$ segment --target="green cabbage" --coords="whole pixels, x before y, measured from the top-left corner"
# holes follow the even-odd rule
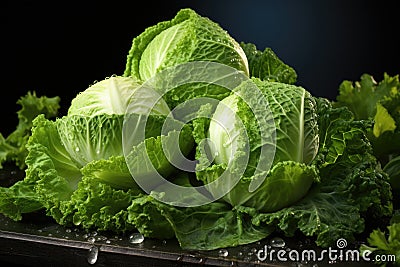
[[[148,28],[142,33],[134,38],[128,56],[124,76],[131,76],[140,81],[147,81],[163,71],[190,62],[213,62],[221,64],[237,70],[247,76],[249,75],[248,61],[242,47],[223,29],[216,23],[205,17],[201,16],[191,9],[181,9],[171,21],[164,21]],[[204,96],[220,99],[226,97],[229,93],[228,89],[214,84],[202,83],[191,83],[174,88],[169,92],[163,95],[163,97],[171,109],[188,99]],[[184,76],[190,78],[191,69],[186,69]],[[174,77],[168,77],[166,81],[174,81]],[[165,87],[164,78],[162,84],[153,89],[160,87]]]
[[[136,184],[128,167],[127,162],[131,165],[139,164],[141,168],[134,174],[141,178],[148,178],[156,171],[167,177],[173,172],[174,168],[168,160],[162,144],[177,140],[184,154],[188,154],[192,147],[191,130],[189,126],[183,126],[180,136],[176,138],[176,131],[172,129],[163,135],[161,130],[166,120],[173,124],[183,125],[172,118],[166,118],[170,111],[166,103],[156,95],[140,89],[141,85],[128,77],[113,76],[97,83],[77,95],[72,101],[68,114],[53,121],[48,119],[43,115],[37,116],[33,121],[32,133],[26,146],[28,153],[25,161],[27,166],[25,179],[9,188],[1,188],[4,194],[1,200],[0,210],[16,220],[21,219],[22,214],[45,208],[48,214],[61,224],[81,223],[89,225],[93,215],[90,210],[80,211],[81,203],[76,203],[74,199],[81,196],[86,188],[81,183],[92,184],[92,179],[115,189],[129,190],[136,194],[143,193],[140,187]],[[124,148],[128,144],[123,142],[123,132],[129,130],[123,127],[126,120],[133,120],[141,123],[145,120],[143,140],[136,140]],[[142,165],[145,160],[143,152],[148,152],[150,162],[155,168],[146,170]],[[136,139],[136,135],[133,132],[131,138]],[[100,220],[97,225],[107,222]]]
[[[128,56],[125,72],[125,76],[132,76],[139,80],[146,81],[165,68],[192,61],[208,61],[221,63],[242,71],[246,74],[249,74],[247,58],[239,44],[224,30],[216,23],[205,17],[199,15],[191,9],[183,9],[170,21],[165,21],[148,28],[141,34],[134,38],[131,49]]]
[[[130,77],[112,76],[99,82],[95,83],[87,89],[77,95],[72,101],[68,111],[68,115],[93,116],[103,114],[117,114],[122,115],[126,113],[130,103],[134,101],[135,103],[134,110],[132,106],[129,111],[138,114],[145,114],[149,113],[161,115],[168,115],[170,111],[168,105],[161,99],[155,103],[154,107],[149,107],[148,103],[152,103],[151,100],[156,95],[150,95],[151,91],[138,90],[142,85],[141,83]]]
[[[368,76],[364,76],[359,84],[343,83],[338,104],[311,96],[307,89],[294,85],[297,76],[294,70],[282,62],[269,48],[259,52],[253,44],[238,44],[217,24],[189,9],[183,9],[170,21],[161,22],[134,38],[123,76],[112,76],[94,84],[73,99],[67,115],[51,121],[48,117],[58,108],[58,99],[32,99],[33,108],[24,108],[20,113],[21,125],[11,139],[0,138],[0,161],[11,159],[21,163],[8,149],[20,146],[27,153],[24,163],[27,167],[25,179],[7,188],[0,187],[0,212],[15,220],[21,220],[24,214],[43,209],[59,224],[103,231],[124,232],[138,231],[146,237],[165,239],[175,237],[182,248],[207,250],[256,242],[274,233],[290,236],[300,233],[312,237],[319,246],[331,248],[340,237],[352,242],[368,226],[392,215],[392,193],[389,181],[396,183],[399,161],[396,145],[379,147],[379,138],[386,136],[398,138],[398,79],[385,76],[384,82],[377,84]],[[383,172],[370,143],[388,153],[390,160]],[[199,195],[174,192],[175,202],[162,202],[171,194],[170,181],[178,187],[193,189]],[[209,200],[207,204],[196,206],[170,205],[193,199],[193,195]],[[178,160],[188,160],[193,168],[181,169]],[[219,81],[228,81],[235,88],[232,92],[220,85]],[[196,80],[198,72],[207,74],[211,81]],[[379,248],[376,235],[371,245]],[[160,175],[169,182],[154,179]],[[38,110],[47,113],[37,116]],[[228,72],[220,72],[223,65]],[[369,96],[368,105],[362,105]],[[146,190],[141,186],[146,181]]]
[[[245,172],[241,180],[223,199],[234,206],[243,205],[253,207],[264,212],[275,211],[292,204],[302,198],[307,192],[313,182],[318,177],[317,172],[312,166],[307,166],[314,158],[318,150],[319,138],[314,98],[304,88],[280,83],[263,81],[254,78],[250,81],[245,82],[235,89],[235,93],[221,101],[216,109],[209,126],[209,139],[213,144],[210,148],[212,154],[216,155],[214,164],[232,165],[241,158],[237,155],[244,153],[243,144],[246,134],[249,140],[249,161]],[[269,104],[266,110],[258,107],[251,108],[248,101],[242,99],[239,92],[250,91],[252,82],[258,87]],[[272,169],[268,174],[264,173],[265,180],[255,192],[249,192],[249,187],[252,180],[256,179],[255,172],[260,159],[272,163]],[[261,127],[268,127],[268,125],[260,125],[254,112],[260,112],[259,116],[268,116],[268,109],[272,114],[273,120],[269,122],[271,127],[275,127],[275,131],[269,130],[267,134],[276,134],[275,140],[262,138]],[[204,171],[197,176],[205,182],[210,182],[214,179]],[[268,151],[275,149],[274,157],[262,154],[262,148],[266,146]],[[245,129],[240,129],[238,121],[243,123]],[[276,143],[274,147],[271,141]]]

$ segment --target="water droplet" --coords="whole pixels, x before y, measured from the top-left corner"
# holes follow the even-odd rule
[[[111,244],[111,241],[110,240],[106,240],[105,243],[107,244]]]
[[[66,229],[65,232],[67,233],[71,233],[73,231],[70,229]]]
[[[227,141],[223,143],[223,147],[226,148],[228,148],[232,143],[232,141],[231,140],[227,140]]]
[[[138,233],[135,233],[131,235],[130,234],[129,241],[132,244],[139,244],[143,242],[144,241],[144,237],[142,234]]]
[[[89,243],[94,244],[96,240],[95,237],[89,237],[87,240]]]
[[[251,257],[245,257],[243,260],[246,262],[250,262],[251,261]]]
[[[77,152],[81,151],[80,150],[79,147],[76,147],[75,150]]]
[[[220,249],[218,253],[219,256],[222,257],[226,257],[230,254],[229,253],[226,249]]]
[[[257,253],[258,251],[258,249],[256,248],[252,248],[251,251],[253,253]]]
[[[281,238],[280,237],[276,237],[272,239],[271,238],[270,245],[273,247],[281,248],[285,246],[286,245],[285,241]]]
[[[90,265],[91,263],[91,265],[96,263],[98,258],[99,249],[95,246],[94,246],[89,249],[89,252],[87,256],[87,260]]]
[[[96,241],[105,241],[108,239],[104,236],[99,235],[98,237],[97,235]]]

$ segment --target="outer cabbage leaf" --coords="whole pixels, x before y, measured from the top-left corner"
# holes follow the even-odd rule
[[[124,115],[102,115],[92,116],[70,115],[57,119],[56,124],[57,130],[63,145],[77,166],[82,167],[95,160],[106,159],[113,155],[123,155],[122,140],[122,130]]]
[[[134,190],[141,192],[140,188],[138,186],[135,182],[126,164],[126,159],[122,156],[112,156],[107,159],[94,160],[83,167],[81,169],[83,176],[90,177],[90,179],[96,179],[96,181],[103,183],[110,186],[115,189]]]
[[[211,250],[217,248],[235,246],[255,242],[264,238],[273,232],[274,227],[262,226],[257,226],[252,223],[251,219],[256,213],[255,209],[241,207],[238,209],[232,209],[227,203],[215,202],[196,207],[181,208],[165,204],[154,199],[152,195],[148,195],[134,200],[128,209],[129,215],[129,220],[135,223],[140,232],[146,236],[158,238],[167,238],[175,235],[183,249]],[[179,179],[178,184],[182,184],[190,185],[185,175],[182,179]]]
[[[32,191],[38,196],[43,206],[47,211],[47,214],[56,218],[60,215],[60,202],[70,199],[71,194],[75,191],[82,176],[78,166],[72,159],[63,145],[55,122],[47,120],[44,116],[38,116],[33,123],[32,134],[27,146],[29,152],[26,161],[27,166],[26,175],[24,181],[33,185]]]
[[[136,188],[125,190],[116,189],[111,186],[104,183],[96,177],[91,176],[89,172],[79,183],[77,190],[74,191],[69,200],[61,202],[60,208],[62,215],[56,218],[58,222],[63,225],[73,226],[74,225],[83,227],[85,229],[91,229],[107,231],[124,232],[135,229],[134,225],[129,223],[127,209],[131,204],[133,199],[141,192]],[[115,175],[129,175],[129,171],[127,173],[123,170],[115,171]],[[109,165],[112,165],[116,158],[110,160]]]
[[[243,177],[233,189],[222,198],[235,207],[242,206],[255,208],[258,212],[273,212],[289,206],[295,203],[307,194],[313,182],[319,179],[318,173],[315,167],[291,161],[285,161],[275,164],[266,176],[264,181],[257,190],[253,192],[249,192],[249,188],[250,182],[253,177]],[[197,177],[206,183],[217,181],[218,188],[226,186],[218,183],[218,179],[227,168],[222,165],[214,165],[204,170],[197,172]]]
[[[287,160],[309,164],[314,158],[317,153],[319,144],[319,139],[317,117],[315,100],[308,91],[301,87],[279,83],[269,82],[264,82],[257,79],[251,79],[263,93],[268,101],[269,107],[272,112],[274,118],[276,130],[276,152],[274,162],[278,162]]]
[[[127,154],[125,158],[130,170],[136,181],[140,181],[140,184],[145,183],[148,187],[153,189],[162,182],[154,178],[154,171],[156,171],[165,179],[177,169],[170,163],[172,162],[179,164],[177,160],[180,152],[183,156],[187,156],[193,148],[193,140],[190,127],[186,125],[184,126],[181,132],[173,130],[166,135],[162,135],[145,139],[144,141],[133,147],[131,151]]]
[[[211,104],[207,104],[200,107],[196,114],[195,118],[192,122],[193,132],[193,138],[196,144],[195,149],[196,149],[195,153],[195,157],[197,161],[196,170],[201,170],[207,167],[211,164],[213,160],[215,155],[212,155],[208,145],[210,144],[204,142],[208,135],[208,128],[210,123],[210,119],[215,110]]]
[[[324,140],[320,147],[320,152],[315,162],[320,170],[321,176],[332,177],[330,176],[346,177],[346,180],[336,181],[339,191],[345,191],[355,201],[355,205],[360,208],[360,213],[367,218],[380,218],[384,216],[390,216],[392,212],[392,195],[388,175],[382,171],[379,161],[374,155],[372,146],[367,136],[367,132],[371,125],[369,121],[362,121],[354,120],[352,115],[346,107],[335,108],[325,99],[319,98],[318,103],[319,124],[325,123],[322,128]]]
[[[5,138],[0,132],[0,168],[2,168],[2,163],[8,161],[13,162],[22,169],[26,167],[25,160],[27,154],[26,145],[31,134],[32,122],[35,117],[40,114],[44,114],[48,118],[54,117],[58,114],[60,97],[54,97],[50,98],[45,96],[37,97],[35,92],[28,92],[25,96],[21,97],[17,102],[22,108],[17,112],[19,122],[16,129]]]
[[[13,185],[9,188],[0,187],[0,213],[1,213],[14,220],[17,221],[22,219],[22,214],[36,211],[42,209],[43,206],[40,201],[39,197],[33,189],[35,185],[26,181],[18,181]]]
[[[277,55],[273,52],[271,48],[267,48],[263,51],[258,50],[254,44],[241,42],[240,44],[244,51],[247,57],[249,66],[250,76],[253,77],[259,78],[263,80],[292,84],[296,83],[297,79],[297,74],[295,70],[291,67],[287,65],[279,59]]]

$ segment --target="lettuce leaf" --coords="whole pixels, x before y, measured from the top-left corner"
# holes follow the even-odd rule
[[[372,76],[367,74],[362,75],[360,81],[355,82],[347,81],[343,81],[339,88],[339,92],[335,106],[347,106],[353,114],[356,120],[370,120],[374,123],[368,129],[368,136],[374,149],[374,153],[380,160],[383,164],[387,163],[391,154],[400,154],[400,142],[393,142],[393,140],[400,140],[400,88],[399,75],[391,76],[385,73],[382,81],[376,82]]]
[[[5,138],[0,132],[0,170],[5,162],[14,162],[20,169],[24,169],[26,167],[25,160],[27,153],[26,145],[31,134],[32,122],[35,117],[40,114],[44,114],[48,118],[53,118],[58,114],[60,97],[51,97],[51,98],[44,96],[38,97],[35,92],[28,92],[25,96],[21,97],[17,102],[22,108],[17,112],[19,122],[15,130]]]
[[[388,264],[393,264],[396,266],[400,266],[400,223],[393,223],[387,226],[387,231],[383,231],[379,229],[374,230],[369,236],[367,240],[368,241],[368,245],[365,244],[361,245],[360,249],[361,253],[367,252],[373,252],[374,255],[385,255],[389,257],[394,256],[396,257],[391,259],[396,261],[394,262],[389,261],[383,262],[375,262],[375,264],[379,264],[381,266],[392,266]],[[369,257],[372,258],[372,256]]]

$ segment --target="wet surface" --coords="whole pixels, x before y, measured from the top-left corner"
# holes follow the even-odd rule
[[[323,266],[369,266],[361,257],[358,261],[355,255],[347,252],[357,250],[358,244],[353,245],[345,243],[342,249],[338,248],[339,243],[331,249],[337,250],[329,257],[328,253],[323,254],[321,248],[316,247],[313,240],[302,236],[290,238],[276,235],[251,244],[229,248],[225,248],[209,251],[194,251],[182,250],[176,240],[157,240],[143,237],[140,233],[132,232],[121,235],[105,232],[85,231],[80,228],[68,228],[60,226],[42,212],[24,215],[22,222],[15,222],[0,214],[0,264],[30,266],[56,265],[67,266],[189,266],[197,265],[210,266],[310,266],[314,267]],[[7,186],[5,180],[10,177],[13,182],[23,178],[23,171],[8,169],[0,170],[0,179],[3,186]]]

